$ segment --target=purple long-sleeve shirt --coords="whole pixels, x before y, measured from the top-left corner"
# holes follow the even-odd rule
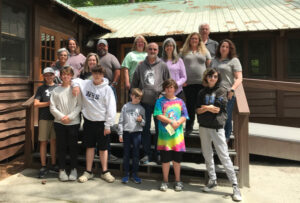
[[[67,64],[73,67],[74,73],[73,79],[74,78],[80,77],[79,76],[83,68],[86,58],[83,54],[79,53],[80,54],[73,54],[69,55],[69,57],[66,63]]]
[[[185,66],[182,59],[180,57],[176,64],[172,64],[174,63],[170,60],[169,59],[166,63],[170,73],[171,77],[171,78],[175,80],[178,86],[178,88],[174,95],[176,95],[181,92],[183,88],[182,87],[184,83],[185,83],[187,79]]]

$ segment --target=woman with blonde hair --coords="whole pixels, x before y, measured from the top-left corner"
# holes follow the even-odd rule
[[[195,108],[197,96],[198,92],[203,88],[202,81],[202,77],[204,72],[209,64],[211,60],[211,56],[209,52],[206,48],[203,42],[199,33],[193,31],[187,38],[180,53],[185,65],[187,77],[187,81],[183,86],[184,93],[186,98],[186,104],[190,120],[187,120],[186,125],[185,134],[188,136],[192,132],[195,118]]]
[[[144,61],[147,55],[147,53],[145,52],[147,44],[147,42],[145,38],[141,35],[138,35],[133,42],[132,51],[127,54],[122,63],[122,67],[125,68],[125,85],[128,90],[130,89],[130,85],[133,77],[133,75],[138,64],[142,61]]]
[[[98,66],[96,65],[100,65],[99,60],[99,56],[95,53],[89,53],[86,58],[84,65],[84,67],[79,77],[84,80],[87,79],[91,79],[92,77],[92,68]]]

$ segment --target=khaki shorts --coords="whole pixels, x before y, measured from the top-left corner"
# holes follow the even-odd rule
[[[47,141],[51,139],[55,139],[56,137],[56,136],[54,128],[54,121],[52,120],[39,120],[39,138],[38,136],[39,141]]]

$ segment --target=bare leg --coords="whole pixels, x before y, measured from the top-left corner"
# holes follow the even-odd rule
[[[173,161],[173,165],[175,176],[175,180],[176,182],[180,182],[180,163]]]
[[[50,148],[51,160],[51,164],[54,165],[56,164],[56,139],[51,139],[50,142]]]
[[[92,167],[94,156],[94,150],[96,149],[92,148],[87,148],[86,151],[86,170],[88,171],[92,171]]]
[[[42,166],[46,166],[46,157],[47,145],[47,141],[40,141],[40,154],[41,164]]]
[[[164,183],[165,182],[168,182],[168,178],[170,166],[170,162],[166,163],[162,163],[163,178]]]
[[[100,162],[101,160],[102,171],[106,171],[107,169],[108,152],[108,150],[100,150],[99,152]]]

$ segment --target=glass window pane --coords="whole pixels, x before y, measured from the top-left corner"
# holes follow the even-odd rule
[[[248,62],[249,76],[255,78],[266,78],[271,76],[271,41],[269,40],[249,40],[248,43]]]
[[[28,47],[29,43],[27,35],[28,35],[28,15],[27,8],[21,4],[21,3],[17,5],[9,4],[3,1],[1,9],[1,31],[0,56],[1,60],[0,67],[0,73],[1,77],[6,76],[28,76],[28,60],[29,62]]]
[[[300,48],[299,50],[300,44],[300,39],[289,39],[288,42],[288,77],[291,78],[300,78]]]

